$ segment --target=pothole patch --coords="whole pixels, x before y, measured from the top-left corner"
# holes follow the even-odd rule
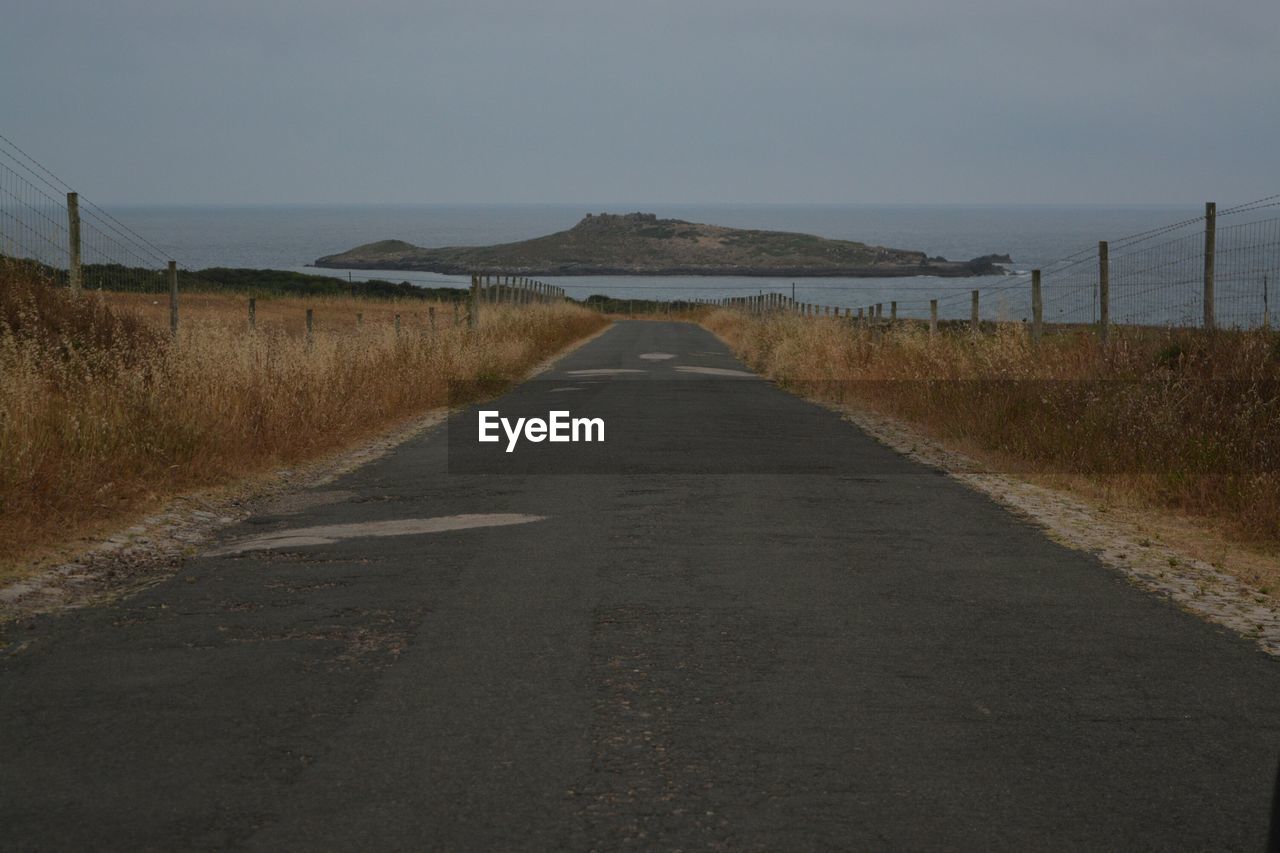
[[[650,353],[644,353],[637,356],[641,359],[649,361],[662,361],[672,359],[676,357],[674,354],[659,352],[654,352]]]

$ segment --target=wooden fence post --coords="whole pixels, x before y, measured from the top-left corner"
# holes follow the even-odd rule
[[[1041,285],[1041,270],[1033,269],[1031,273],[1031,280],[1032,292],[1031,296],[1032,308],[1032,324],[1031,335],[1033,343],[1039,343],[1043,332],[1043,303]]]
[[[170,320],[171,334],[176,337],[178,333],[179,325],[178,277],[177,272],[177,266],[175,261],[170,260],[168,263],[168,275],[170,287]]]
[[[1215,299],[1215,262],[1216,240],[1216,203],[1208,202],[1205,206],[1204,271],[1203,285],[1204,315],[1204,326],[1206,330],[1214,331],[1216,324]]]
[[[883,303],[875,303],[875,318],[878,320],[883,317]]]
[[[311,349],[314,341],[314,332],[313,309],[307,307],[306,312],[306,344],[308,349]]]
[[[434,335],[437,327],[436,320],[436,312],[434,306],[429,306],[428,311],[429,325],[431,333]]]
[[[891,301],[890,306],[890,322],[896,322],[897,318],[897,301]]]
[[[83,275],[81,245],[81,227],[78,203],[78,193],[69,191],[66,196],[68,220],[69,256],[68,282],[70,291],[74,294],[79,294],[83,284]]]
[[[454,327],[458,326],[461,322],[460,313],[460,301],[453,301],[453,323]]]
[[[979,305],[980,291],[976,289],[972,291],[971,314],[971,333],[978,334],[980,330],[980,312]]]
[[[394,329],[396,338],[399,339],[401,332],[401,316],[397,312],[394,316]]]
[[[475,328],[478,326],[479,314],[480,290],[480,278],[478,274],[473,274],[472,279],[468,317],[468,328]]]
[[[256,330],[256,298],[250,297],[248,301],[248,322],[249,330],[252,331]]]
[[[1109,339],[1109,247],[1107,241],[1099,241],[1098,255],[1099,263],[1099,335],[1102,343],[1106,344]]]
[[[938,300],[933,298],[930,302],[930,311],[929,332],[931,336],[936,336],[938,329]]]

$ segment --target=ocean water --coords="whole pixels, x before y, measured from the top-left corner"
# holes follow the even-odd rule
[[[642,212],[727,226],[804,232],[963,259],[988,254],[1010,254],[1015,272],[1050,266],[1055,260],[1095,248],[1099,240],[1115,240],[1200,215],[1200,206],[1088,207],[1024,206],[756,205],[609,205],[393,206],[343,205],[309,206],[111,206],[116,217],[189,268],[220,266],[286,269],[346,277],[466,286],[465,278],[418,272],[321,270],[307,266],[317,258],[376,240],[398,238],[421,246],[474,245],[523,240],[571,227],[587,212]],[[899,300],[902,316],[928,316],[928,299],[942,298],[942,317],[968,317],[968,293],[976,287],[991,295],[982,306],[983,317],[1020,320],[1028,313],[1029,293],[1012,278],[777,279],[746,277],[563,277],[548,279],[577,299],[598,293],[619,298],[710,299],[768,292],[792,294],[801,301],[853,308]],[[1073,320],[1087,319],[1089,293],[1070,298]],[[1183,305],[1159,308],[1193,317],[1199,309],[1190,295]],[[1194,258],[1182,260],[1181,267],[1194,267]]]

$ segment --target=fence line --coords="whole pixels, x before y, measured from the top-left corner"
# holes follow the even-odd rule
[[[1271,328],[1280,269],[1280,216],[1233,221],[1244,216],[1280,207],[1280,194],[1220,210],[1208,202],[1203,215],[1096,245],[1024,274],[1010,274],[1003,281],[968,292],[954,291],[932,298],[921,297],[892,301],[887,319],[881,302],[856,308],[799,302],[779,292],[704,301],[708,304],[760,313],[785,311],[807,316],[841,316],[866,324],[926,319],[936,331],[940,306],[955,317],[969,303],[969,326],[1020,316],[1038,338],[1042,325],[1092,326],[1105,341],[1114,324],[1215,329]]]
[[[60,282],[73,288],[127,291],[155,291],[165,288],[169,257],[98,207],[80,196],[49,170],[7,138],[0,135],[0,254],[12,259],[41,264]]]
[[[1111,240],[1077,252],[1025,274],[1015,274],[977,289],[890,301],[887,318],[883,302],[854,307],[798,302],[779,292],[712,300],[664,300],[666,305],[719,305],[755,311],[792,311],[807,316],[842,316],[868,323],[927,319],[935,328],[939,311],[980,323],[1018,318],[1053,325],[1094,326],[1104,338],[1112,324],[1241,329],[1270,327],[1280,270],[1280,193],[1219,210],[1209,202],[1203,215]],[[44,265],[56,281],[77,289],[170,293],[173,329],[177,329],[179,272],[189,281],[194,274],[108,212],[80,196],[50,170],[0,134],[0,256]],[[514,274],[473,274],[467,300],[469,325],[478,325],[482,306],[543,304],[567,299],[563,288]]]
[[[211,276],[204,270],[198,276],[102,208],[83,198],[58,176],[6,137],[0,134],[0,258],[39,265],[56,282],[76,291],[87,289],[126,292],[169,293],[170,330],[176,335],[180,324],[179,272],[189,281],[202,283]],[[479,324],[481,305],[535,305],[564,301],[564,289],[522,276],[472,274],[466,321],[471,328]],[[251,328],[256,326],[256,303],[250,299],[248,321]],[[454,323],[461,322],[455,305]],[[431,317],[434,329],[434,308]]]

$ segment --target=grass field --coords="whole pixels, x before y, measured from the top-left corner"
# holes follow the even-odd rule
[[[453,304],[327,297],[258,299],[256,332],[248,331],[246,299],[234,295],[184,294],[179,336],[170,338],[168,299],[150,294],[86,294],[76,299],[23,267],[0,265],[0,496],[0,578],[28,572],[34,560],[83,534],[128,521],[176,494],[232,482],[238,478],[307,460],[375,435],[415,415],[446,404],[449,379],[482,379],[496,387],[519,378],[534,364],[607,323],[600,315],[566,304],[516,308],[486,306],[478,331],[455,322]],[[309,341],[305,331],[305,309],[313,308],[315,333]],[[433,330],[428,311],[437,309]]]
[[[758,371],[801,393],[835,402],[854,402],[917,425],[936,438],[1011,472],[1043,477],[1117,501],[1174,511],[1203,520],[1230,538],[1272,554],[1280,553],[1280,336],[1271,331],[1205,333],[1162,329],[1117,329],[1106,347],[1088,330],[1049,334],[1037,348],[1019,323],[976,336],[955,328],[931,337],[922,325],[903,324],[876,334],[842,320],[779,315],[761,317],[719,310],[703,321]]]

